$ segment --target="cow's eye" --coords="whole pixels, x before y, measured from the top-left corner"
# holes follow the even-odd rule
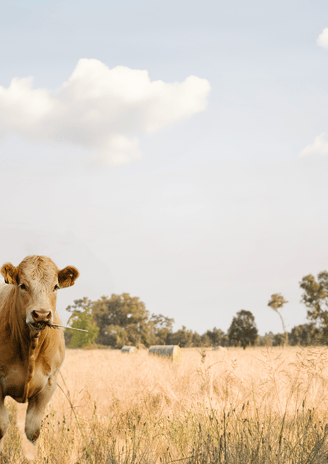
[[[54,291],[58,290],[60,287],[56,284],[54,287]]]
[[[25,284],[20,284],[19,287],[23,290],[27,290],[27,288]]]

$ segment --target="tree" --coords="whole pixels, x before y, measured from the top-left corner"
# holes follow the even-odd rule
[[[193,332],[191,346],[196,347],[204,347],[212,345],[210,340],[205,334],[201,335],[196,332]]]
[[[92,302],[88,297],[84,297],[81,299],[74,300],[74,304],[73,305],[69,305],[66,309],[67,311],[72,313],[75,312],[81,312],[87,308],[91,308],[93,303]]]
[[[281,294],[273,294],[272,296],[271,294],[271,299],[268,303],[268,307],[269,306],[275,311],[276,311],[280,318],[282,323],[283,329],[285,336],[285,342],[286,346],[288,343],[288,333],[286,330],[284,322],[280,309],[282,309],[284,304],[288,303]]]
[[[82,348],[86,346],[91,345],[96,339],[98,335],[99,331],[97,324],[93,321],[93,317],[91,308],[86,308],[81,311],[74,310],[68,321],[68,325],[73,328],[83,329],[89,332],[74,331],[69,342],[69,346],[73,348]]]
[[[202,347],[208,347],[212,346],[212,341],[207,332],[201,335],[195,332],[193,336],[193,346]]]
[[[324,339],[327,340],[328,332],[328,271],[322,271],[317,276],[317,281],[314,276],[310,274],[302,278],[300,286],[304,291],[301,298],[301,302],[308,308],[307,315],[308,319],[316,322],[322,330]]]
[[[231,345],[236,346],[241,345],[245,350],[248,345],[255,345],[258,335],[258,331],[255,323],[255,319],[253,315],[250,311],[242,310],[236,313],[238,314],[233,319],[230,327],[228,331],[228,335],[229,339]]]
[[[259,336],[259,345],[262,346],[266,346],[268,347],[273,345],[274,335],[271,331],[267,333],[266,332],[264,336]]]
[[[182,326],[182,329],[180,329],[176,332],[168,334],[167,340],[167,344],[174,345],[178,345],[181,347],[189,347],[193,346],[193,343],[194,335],[192,330],[188,330],[185,326]]]
[[[169,334],[173,332],[172,331],[174,320],[173,318],[169,318],[160,314],[158,315],[152,314],[150,318],[150,325],[152,333],[152,337],[151,344],[158,345],[165,345]]]
[[[309,324],[304,324],[296,326],[291,330],[290,335],[290,341],[291,345],[299,345],[304,346],[317,345],[322,339],[322,331],[313,323],[307,323]]]
[[[150,345],[152,330],[152,325],[149,320],[149,312],[146,310],[145,305],[138,297],[132,297],[126,292],[121,295],[112,294],[110,298],[104,296],[92,304],[93,317],[99,328],[99,334],[97,340],[98,344],[109,345],[120,349],[123,345],[131,345],[140,346],[141,343],[146,346]]]
[[[229,342],[228,336],[221,329],[217,329],[215,326],[211,332],[211,330],[207,330],[205,334],[209,337],[213,346],[228,346]]]
[[[86,297],[83,297],[85,298],[74,300],[74,305],[69,305],[66,309],[68,312],[73,313],[77,313],[82,312],[86,309],[88,308],[88,309],[92,307],[92,301],[90,300]],[[70,330],[65,330],[64,334],[65,342],[67,346],[70,346],[74,331]]]
[[[285,344],[286,337],[285,333],[278,333],[273,336],[273,341],[272,345],[275,346],[284,346]]]

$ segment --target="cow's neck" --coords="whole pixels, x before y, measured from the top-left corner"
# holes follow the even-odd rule
[[[40,344],[42,344],[42,338],[40,332],[34,331],[30,331],[30,341],[28,350],[27,361],[27,368],[25,385],[24,387],[23,402],[26,402],[29,394],[29,389],[30,385],[35,369],[35,365],[38,354],[40,350]]]
[[[37,359],[42,348],[46,343],[47,329],[41,331],[30,331],[29,341],[28,345],[28,349],[25,356],[24,363],[26,371],[26,375],[25,380],[23,396],[22,401],[26,402],[29,396],[29,392],[32,379],[35,372],[35,368]]]

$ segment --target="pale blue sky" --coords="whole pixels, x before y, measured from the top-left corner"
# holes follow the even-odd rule
[[[52,136],[51,122],[36,134],[36,126],[17,122],[22,113],[0,103],[0,202],[2,217],[0,226],[1,262],[10,261],[16,264],[28,254],[48,254],[60,268],[70,264],[79,268],[81,277],[73,288],[61,291],[58,305],[61,316],[66,320],[65,307],[76,298],[86,296],[93,298],[125,291],[141,298],[150,312],[161,313],[176,319],[176,329],[183,324],[201,333],[214,326],[227,330],[235,313],[241,309],[253,311],[260,333],[281,330],[279,318],[266,306],[271,294],[281,292],[290,303],[284,309],[288,328],[305,321],[306,310],[299,302],[301,294],[298,283],[304,275],[328,269],[327,237],[328,233],[327,201],[328,135],[328,49],[316,44],[317,38],[328,25],[328,2],[292,1],[146,1],[104,2],[96,1],[29,2],[11,1],[2,6],[0,25],[0,86],[7,90],[12,79],[33,76],[33,89],[47,89],[51,96],[70,78],[80,59],[97,60],[111,69],[120,66],[136,70],[147,70],[151,81],[182,82],[190,76],[206,79],[211,87],[205,111],[198,110],[150,133],[139,125],[140,116],[150,114],[145,102],[126,127],[126,115],[119,123],[112,114],[112,123],[124,136],[137,138],[142,156],[122,165],[100,164],[97,143],[85,146],[74,138],[75,115],[51,120],[73,132],[62,142]],[[319,134],[324,134],[320,156],[312,146]],[[308,156],[299,156],[306,146],[311,146]]]

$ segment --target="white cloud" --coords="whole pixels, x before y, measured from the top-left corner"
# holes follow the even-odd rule
[[[328,28],[325,28],[321,34],[319,36],[316,41],[317,45],[321,46],[325,48],[328,48]]]
[[[166,83],[162,81],[150,81],[147,71],[135,70],[120,66],[111,69],[96,59],[80,59],[70,78],[55,92],[45,89],[33,89],[31,77],[22,79],[14,78],[8,88],[0,87],[0,132],[2,136],[12,132],[21,134],[33,141],[43,140],[69,143],[98,150],[100,160],[108,164],[119,164],[128,162],[132,159],[141,156],[136,135],[142,132],[152,132],[164,126],[202,111],[206,108],[210,85],[208,81],[191,75],[184,82]]]
[[[304,148],[300,154],[302,156],[317,155],[328,156],[328,140],[325,139],[325,132],[314,138],[314,143],[309,145]]]

